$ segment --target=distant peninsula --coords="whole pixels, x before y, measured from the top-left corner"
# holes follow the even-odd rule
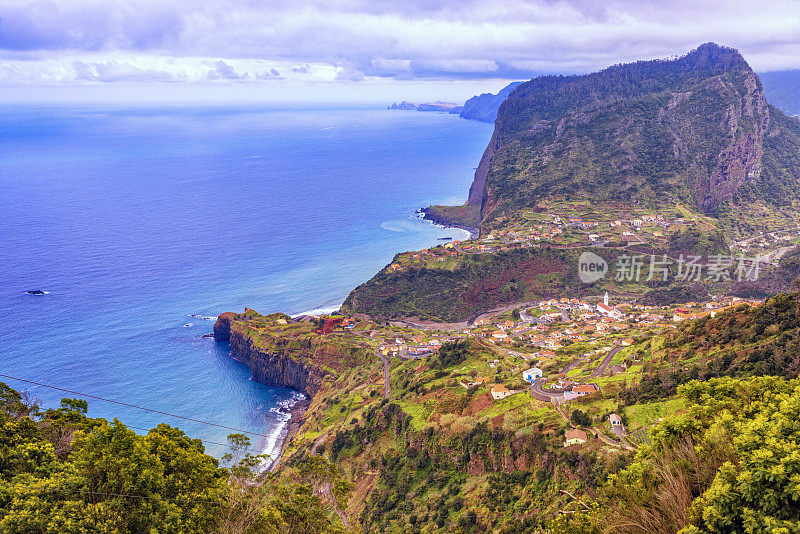
[[[417,103],[405,101],[398,103],[394,103],[388,106],[387,109],[394,110],[426,111],[443,112],[454,114],[460,114],[463,110],[463,106],[455,103],[437,101],[426,103]]]

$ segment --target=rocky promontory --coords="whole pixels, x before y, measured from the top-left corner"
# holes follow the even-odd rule
[[[313,397],[325,384],[333,381],[341,371],[354,365],[372,352],[344,343],[336,336],[327,335],[313,323],[295,322],[288,316],[278,313],[265,316],[247,308],[244,313],[238,314],[229,312],[221,314],[214,325],[215,341],[230,343],[232,357],[248,365],[251,370],[253,379],[267,385],[291,388]]]

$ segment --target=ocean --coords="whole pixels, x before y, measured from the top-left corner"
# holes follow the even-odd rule
[[[432,246],[442,237],[464,238],[464,231],[440,228],[413,217],[418,207],[464,202],[476,166],[493,126],[444,114],[375,109],[205,108],[9,106],[0,108],[0,373],[6,375],[267,436],[251,436],[254,448],[273,454],[288,417],[284,408],[298,393],[250,381],[249,368],[229,357],[229,346],[206,338],[218,313],[252,308],[263,313],[336,309],[351,289],[371,277],[398,252]],[[229,430],[88,398],[90,417],[117,418],[141,433],[163,421],[205,441],[208,453],[221,456]],[[0,377],[14,389],[25,390],[45,407],[57,407],[61,398],[79,396]],[[39,289],[48,294],[31,296],[26,291]]]

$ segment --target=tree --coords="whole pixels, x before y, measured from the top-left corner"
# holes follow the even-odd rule
[[[579,426],[592,426],[592,420],[591,416],[581,410],[577,409],[571,413],[570,419],[573,423]]]

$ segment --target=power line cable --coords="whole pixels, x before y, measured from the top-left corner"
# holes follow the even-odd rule
[[[206,443],[218,445],[228,447],[232,447],[231,443],[222,443],[208,440],[201,438],[196,438],[201,440],[204,444]],[[133,426],[129,424],[124,424],[128,428],[138,430],[146,432],[151,432],[149,431],[153,429],[149,429]],[[249,450],[253,450],[256,448],[249,446],[241,449],[245,451]],[[284,440],[281,437],[280,441]]]
[[[0,374],[1,377],[60,391],[83,397],[92,398],[98,400],[128,407],[194,422],[234,431],[241,433],[272,439],[272,437],[267,435],[205,421],[158,410],[147,408],[132,404],[83,393],[67,389],[49,385],[4,374]],[[277,443],[286,439],[275,438]]]
[[[31,490],[35,493],[74,493],[107,497],[118,497],[135,498],[173,502],[195,502],[207,504],[219,504],[220,501],[209,501],[193,499],[173,499],[161,497],[130,494],[121,494],[80,490],[76,489],[65,489],[49,488],[38,491],[30,486],[22,486],[14,485],[13,488],[20,490]]]

